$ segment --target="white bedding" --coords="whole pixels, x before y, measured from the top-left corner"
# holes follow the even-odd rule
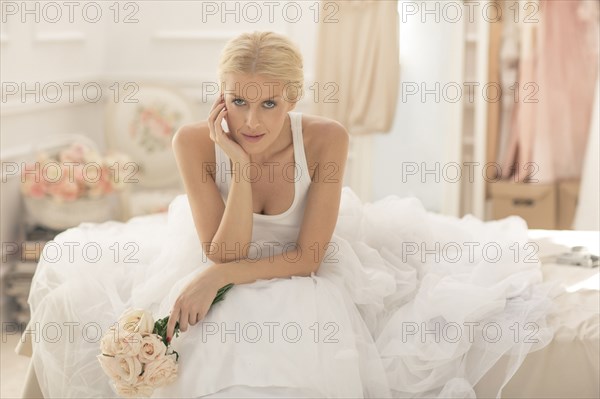
[[[548,322],[557,327],[555,336],[551,344],[536,352],[530,353],[523,364],[502,391],[502,397],[599,397],[598,381],[599,369],[598,363],[599,355],[598,341],[600,326],[598,318],[599,312],[598,269],[588,269],[554,264],[547,262],[541,267],[545,281],[560,281],[562,293],[555,298],[556,309]],[[539,257],[547,260],[575,245],[585,245],[593,253],[598,253],[598,232],[573,232],[530,230],[529,235],[532,241],[539,244]],[[309,392],[303,392],[284,387],[259,387],[233,386],[207,396],[212,398],[225,397],[315,397]],[[474,387],[478,397],[486,397],[487,383],[493,391],[494,372],[501,378],[505,373],[501,361]],[[42,397],[34,372],[32,368],[24,391],[30,397]],[[17,353],[27,356],[31,356],[31,343],[26,341],[17,347]]]
[[[542,267],[544,281],[557,281],[563,292],[554,299],[555,311],[549,316],[549,324],[556,327],[554,338],[550,344],[539,351],[530,353],[517,372],[502,391],[502,398],[600,398],[600,293],[599,288],[600,276],[598,267],[588,268],[552,263],[555,256],[569,251],[572,246],[586,246],[592,254],[599,255],[600,235],[598,231],[565,231],[529,230],[530,240],[539,245],[539,257],[543,260]],[[485,377],[476,388],[479,397],[485,397],[486,387]],[[491,370],[488,377],[493,380],[494,372],[502,373],[502,365],[498,364],[496,368]]]

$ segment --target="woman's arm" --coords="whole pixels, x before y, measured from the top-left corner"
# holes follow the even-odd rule
[[[258,260],[242,259],[229,262],[217,262],[202,271],[189,282],[173,305],[167,328],[168,340],[172,337],[176,323],[180,322],[180,331],[185,332],[189,325],[194,325],[204,318],[217,294],[218,289],[230,283],[239,284],[250,283],[260,279],[269,279],[296,276],[309,276],[319,268],[327,251],[337,221],[349,142],[349,135],[341,124],[329,122],[320,122],[314,127],[319,132],[318,137],[319,141],[315,147],[317,152],[317,164],[307,196],[304,217],[296,244],[296,248],[276,256],[268,256]],[[326,262],[336,262],[335,255],[336,249],[332,248],[332,255]]]
[[[250,283],[258,279],[268,279],[295,276],[309,276],[319,268],[327,251],[331,249],[331,257],[327,257],[327,262],[336,262],[335,256],[336,248],[330,248],[330,242],[337,220],[349,143],[349,135],[343,126],[336,122],[327,121],[312,128],[317,128],[319,141],[315,147],[317,154],[317,166],[307,196],[307,201],[304,216],[295,249],[284,250],[281,255],[264,257],[258,260],[244,259],[228,262],[218,263],[210,267],[209,274],[223,286],[229,283],[239,284]]]
[[[320,263],[316,252],[309,249],[305,249],[300,251],[296,249],[291,249],[278,255],[272,256],[267,256],[257,260],[244,259],[227,263],[216,263],[207,269],[207,275],[212,277],[218,286],[222,287],[230,283],[236,284],[243,284],[255,282],[256,280],[263,279],[284,278],[292,276],[310,276],[312,272],[316,272]]]
[[[228,195],[224,213],[220,224],[212,240],[212,247],[206,254],[214,259],[218,260],[214,263],[222,263],[240,260],[247,257],[251,239],[253,224],[252,193],[250,181],[244,178],[242,173],[246,165],[237,162],[233,164],[230,190]]]
[[[207,151],[214,151],[214,144],[209,135],[209,131],[205,122],[199,125],[187,125],[179,129],[173,139],[173,147],[179,171],[183,181],[190,205],[196,229],[204,252],[210,260],[216,263],[230,262],[247,256],[247,252],[252,233],[252,195],[250,182],[242,178],[236,178],[235,174],[242,170],[244,165],[234,165],[230,192],[225,205],[217,186],[211,176],[210,169],[215,166],[209,162],[210,156]],[[224,165],[216,165],[219,169]]]

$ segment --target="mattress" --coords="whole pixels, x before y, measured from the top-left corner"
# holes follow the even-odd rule
[[[592,254],[599,254],[600,232],[572,231],[529,230],[530,241],[538,245],[536,254],[542,261],[542,271],[545,281],[559,281],[559,292],[554,300],[556,307],[548,322],[557,328],[553,340],[544,348],[528,354],[523,363],[502,391],[502,398],[600,398],[600,296],[599,285],[600,277],[598,267],[590,268],[562,265],[555,263],[555,256],[567,251],[573,246],[586,246]],[[213,394],[208,397],[306,397],[308,393],[296,392],[284,387],[253,387],[235,386]],[[505,375],[502,359],[474,386],[478,398],[487,398],[494,387],[494,382]],[[43,398],[33,368],[30,364],[22,397],[33,398]],[[22,339],[16,349],[17,353],[26,356],[31,356],[31,344],[27,339]]]
[[[600,276],[598,267],[590,268],[557,264],[555,259],[557,255],[567,252],[574,246],[586,246],[591,253],[598,255],[600,242],[599,232],[529,230],[530,240],[538,245],[538,256],[542,262],[542,271],[545,281],[557,281],[562,292],[554,299],[555,310],[547,322],[556,327],[555,337],[547,346],[535,352],[529,353],[521,366],[502,391],[502,398],[600,398],[600,293],[599,288]],[[503,365],[501,360],[490,371],[475,388],[478,398],[489,397],[486,392],[496,379],[504,375]]]

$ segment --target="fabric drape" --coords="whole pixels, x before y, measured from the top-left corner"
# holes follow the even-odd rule
[[[517,180],[525,181],[529,173],[534,171],[533,181],[545,183],[566,179],[580,178],[591,119],[595,85],[598,75],[598,2],[563,0],[539,0],[539,12],[534,20],[521,17],[521,42],[518,89],[520,94],[515,109],[511,132],[506,153],[502,161],[503,177],[510,177],[515,166],[520,171]]]
[[[595,102],[594,102],[592,123],[590,125],[588,143],[584,160],[584,164],[580,188],[579,199],[573,227],[576,230],[585,230],[596,231],[600,230],[600,194],[599,174],[600,166],[599,162],[600,132],[599,110],[600,108],[600,79],[598,79],[596,85]]]
[[[322,15],[318,29],[315,82],[319,90],[311,90],[314,106],[313,110],[315,114],[331,118],[343,124],[351,135],[362,135],[376,133],[387,133],[391,128],[394,118],[397,103],[399,80],[399,21],[396,0],[387,1],[325,1],[321,6]]]

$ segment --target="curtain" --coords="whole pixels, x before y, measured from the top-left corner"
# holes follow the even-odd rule
[[[597,80],[595,96],[594,111],[592,121],[590,125],[588,143],[584,163],[579,195],[579,199],[573,228],[576,230],[587,230],[596,231],[600,230],[600,196],[599,173],[600,167],[599,163],[600,129],[599,113],[600,107],[600,80]]]
[[[343,124],[351,135],[363,135],[375,133],[387,133],[391,129],[397,105],[399,78],[399,20],[396,0],[386,1],[323,1],[321,5],[321,16],[318,29],[315,82],[315,90],[309,91],[313,97],[313,113],[333,119]]]
[[[506,153],[508,146],[508,141],[510,136],[513,117],[515,110],[514,97],[511,93],[511,87],[518,81],[519,60],[528,59],[523,52],[524,49],[531,50],[526,46],[520,46],[522,34],[520,25],[511,17],[502,19],[502,34],[500,52],[500,69],[501,91],[505,94],[501,96],[501,110],[500,115],[497,153],[495,159],[502,160],[507,158]],[[512,3],[508,2],[498,3],[503,7],[502,11],[503,15],[510,15]],[[514,147],[514,138],[512,144]]]
[[[502,160],[503,177],[509,177],[515,164],[519,171],[518,180],[522,181],[534,169],[526,167],[529,162],[535,165],[534,181],[545,182],[580,178],[583,165],[583,154],[585,150],[592,111],[595,84],[598,76],[598,32],[599,22],[597,1],[579,0],[539,0],[539,24],[521,19],[521,44],[518,87],[519,95],[515,110],[507,152]]]

